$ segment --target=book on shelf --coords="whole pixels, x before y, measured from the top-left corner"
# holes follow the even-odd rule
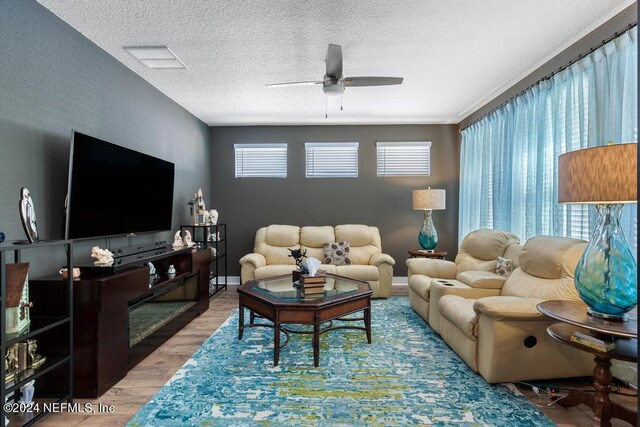
[[[613,342],[600,339],[593,336],[576,331],[571,337],[571,341],[603,352],[607,352],[611,351],[615,349],[615,343]]]

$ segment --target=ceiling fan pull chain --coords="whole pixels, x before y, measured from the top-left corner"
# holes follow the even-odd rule
[[[341,99],[340,111],[343,111],[343,93],[342,91],[340,95]]]
[[[328,117],[328,101],[326,96],[325,98],[325,119],[329,118]]]

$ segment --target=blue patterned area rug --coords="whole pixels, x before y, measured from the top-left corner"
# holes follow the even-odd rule
[[[288,345],[282,349],[279,366],[273,367],[273,330],[268,328],[246,328],[242,342],[237,339],[238,312],[234,313],[193,355],[162,388],[129,422],[130,426],[256,425],[261,426],[380,426],[407,425],[489,425],[512,426],[554,425],[535,406],[523,397],[516,396],[503,387],[490,385],[466,366],[411,308],[407,298],[395,298],[373,301],[372,314],[373,344],[367,344],[365,332],[356,330],[329,331],[321,336],[320,367],[314,369],[311,340],[309,335],[292,335]]]

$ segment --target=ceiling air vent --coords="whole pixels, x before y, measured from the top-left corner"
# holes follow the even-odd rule
[[[151,69],[182,69],[186,68],[185,66],[167,46],[125,46],[124,49],[144,65]]]

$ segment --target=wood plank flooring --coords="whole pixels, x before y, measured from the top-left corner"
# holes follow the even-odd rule
[[[229,286],[229,290],[211,298],[209,310],[193,321],[131,370],[126,377],[98,399],[75,399],[81,403],[91,403],[97,412],[98,404],[112,405],[115,410],[111,413],[96,413],[92,414],[70,413],[50,414],[37,425],[42,426],[122,426],[161,388],[192,354],[230,315],[238,306],[236,286]],[[538,403],[538,397],[529,390],[524,390],[525,395],[529,396],[552,421],[561,426],[592,426],[592,419],[590,409],[583,405],[567,409],[551,403],[550,399],[544,394]],[[637,403],[637,397],[628,397],[612,394],[612,400],[621,402],[629,408],[635,410]],[[591,389],[589,381],[553,381],[562,387],[577,387]],[[406,286],[394,286],[392,296],[407,296],[407,290]],[[618,420],[614,420],[613,426],[629,425]],[[630,389],[623,392],[633,393]]]

